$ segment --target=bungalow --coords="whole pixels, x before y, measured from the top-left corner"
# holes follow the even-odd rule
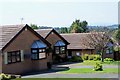
[[[89,40],[87,36],[88,33],[70,33],[66,34],[61,34],[66,40],[70,42],[70,46],[69,44],[67,48],[68,52],[68,58],[71,58],[73,56],[81,56],[85,54],[94,54],[95,52],[95,48],[91,46],[87,43],[86,44],[87,41],[85,40]]]
[[[87,36],[91,34],[92,33],[71,33],[67,34],[61,34],[69,43],[70,41],[70,46],[69,44],[67,48],[68,52],[68,57],[75,56],[81,56],[85,54],[95,54],[99,53],[99,50],[97,50],[96,51],[95,46],[91,46],[90,44],[92,44],[92,39],[91,39]],[[103,54],[103,58],[111,58],[115,59],[115,56],[113,51],[113,47],[114,45],[112,41],[109,41],[106,45],[106,47],[105,54]],[[98,35],[97,37],[99,37]]]
[[[47,41],[40,35],[36,32],[30,27],[26,24],[27,25],[12,25],[0,26],[0,73],[15,74],[22,74],[27,72],[43,70],[47,69],[47,62],[51,61],[50,60],[49,56],[46,51],[51,45],[48,41]]]
[[[69,43],[69,42],[62,37],[58,32],[53,29],[38,29],[34,31],[38,32],[38,34],[39,34],[47,40],[51,45],[52,54],[51,57],[52,57],[51,60],[53,63],[57,63],[65,61],[67,58],[67,47]]]

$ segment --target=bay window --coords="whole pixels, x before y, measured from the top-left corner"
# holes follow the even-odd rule
[[[56,42],[54,46],[55,55],[56,54],[65,54],[66,52],[66,46],[63,42],[59,40],[59,41]]]
[[[40,40],[35,40],[37,41],[34,41],[31,47],[31,59],[33,60],[37,60],[46,58],[46,45],[41,42]]]

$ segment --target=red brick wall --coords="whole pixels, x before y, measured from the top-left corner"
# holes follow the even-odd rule
[[[5,52],[11,51],[22,50],[24,51],[25,58],[24,61],[16,63],[11,64],[7,64],[7,65],[3,63],[2,72],[5,73],[19,74],[27,72],[33,71],[37,69],[38,70],[42,70],[47,69],[47,59],[32,61],[31,58],[31,44],[32,44],[34,40],[39,40],[39,38],[33,34],[33,33],[28,30],[26,31],[24,30],[8,47],[4,48],[6,49],[2,52],[4,53]]]

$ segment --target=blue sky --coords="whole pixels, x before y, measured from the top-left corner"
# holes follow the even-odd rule
[[[118,22],[118,0],[97,0],[99,1],[91,0],[62,0],[58,1],[52,0],[1,0],[0,5],[0,23],[1,25],[12,24],[21,24],[21,17],[25,19],[22,22],[24,24],[36,24],[40,26],[45,26],[62,27],[69,27],[74,20],[76,19],[80,19],[81,21],[85,20],[87,21],[89,25],[102,25],[102,26],[106,25],[117,24]]]

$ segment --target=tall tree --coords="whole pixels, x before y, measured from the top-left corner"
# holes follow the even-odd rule
[[[88,23],[85,21],[80,22],[80,20],[77,20],[73,21],[73,22],[70,27],[70,32],[78,33],[87,32],[88,28],[87,27]]]
[[[35,24],[30,24],[30,27],[33,29],[38,29],[38,26]]]
[[[87,28],[88,22],[86,21],[82,21],[81,24],[82,29],[83,27],[84,32],[88,32],[88,26]]]
[[[68,28],[66,27],[61,27],[60,29],[60,33],[68,33]]]
[[[89,32],[91,33],[87,34],[87,40],[83,40],[85,41],[84,45],[87,46],[90,46],[92,48],[96,48],[94,49],[100,51],[101,59],[103,63],[103,54],[105,54],[106,46],[107,44],[110,40],[110,36],[108,32],[98,32],[92,31],[94,32]],[[88,45],[86,45],[86,44],[87,44]]]

